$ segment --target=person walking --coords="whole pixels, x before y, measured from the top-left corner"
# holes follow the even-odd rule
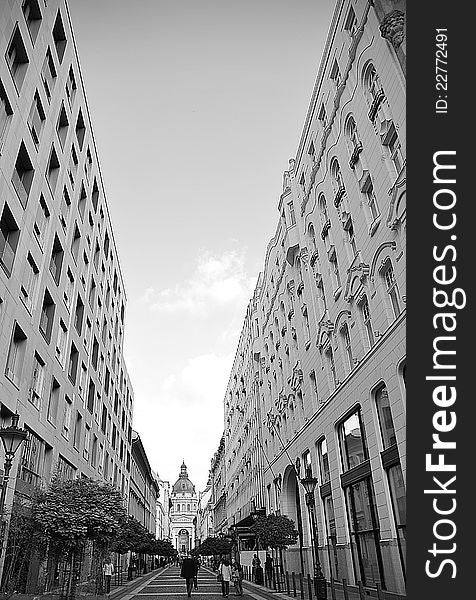
[[[200,568],[200,559],[198,555],[193,556],[193,560],[195,564],[195,574],[193,580],[194,586],[194,590],[198,592],[198,572]]]
[[[266,553],[265,566],[265,585],[266,585],[270,588],[272,587],[273,583],[273,559],[269,553],[269,552]]]
[[[186,586],[187,596],[191,598],[191,593],[196,573],[196,565],[194,560],[188,555],[184,559],[182,563],[180,577],[186,579]]]
[[[114,566],[110,559],[110,558],[104,563],[103,568],[103,573],[105,581],[105,593],[108,594],[110,593],[111,585],[111,580],[112,576],[114,573]]]
[[[252,577],[254,582],[261,585],[263,582],[263,570],[261,566],[261,561],[257,554],[255,554],[252,561]]]
[[[221,563],[219,567],[219,575],[221,575],[222,595],[224,597],[229,597],[229,590],[230,582],[232,579],[232,571],[230,563],[228,559],[224,558]]]
[[[242,583],[243,577],[243,570],[241,564],[235,559],[232,566],[232,577],[235,589],[235,596],[243,596],[243,587]]]

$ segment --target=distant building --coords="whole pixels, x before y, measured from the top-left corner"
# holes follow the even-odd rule
[[[156,518],[156,535],[157,539],[170,539],[170,486],[169,482],[161,480],[157,473],[153,474],[158,487]]]
[[[285,552],[286,569],[299,573],[303,560],[305,572],[312,573],[312,547],[308,513],[300,480],[310,471],[319,481],[315,492],[321,565],[327,577],[398,592],[404,592],[406,529],[405,471],[405,354],[406,163],[405,154],[405,3],[398,1],[338,0],[296,154],[284,176],[276,233],[268,244],[263,269],[247,311],[224,401],[224,440],[212,464],[216,525],[222,530],[233,528],[239,533],[241,550],[255,548],[249,529],[257,509],[289,516],[302,532],[302,541]]]
[[[214,535],[214,514],[212,497],[213,491],[210,478],[204,490],[199,495],[198,508],[196,522],[196,537],[197,545],[200,545],[206,538]]]
[[[132,440],[132,449],[131,472],[129,499],[129,515],[134,517],[138,521],[151,533],[156,537],[156,525],[157,499],[159,495],[159,486],[152,471],[143,445],[139,435],[136,431],[133,431]]]
[[[175,549],[180,553],[187,553],[195,547],[195,529],[194,520],[196,519],[198,506],[198,498],[196,493],[194,484],[190,481],[185,463],[182,463],[179,478],[172,487],[170,498],[171,502],[170,525],[170,534],[172,543]]]

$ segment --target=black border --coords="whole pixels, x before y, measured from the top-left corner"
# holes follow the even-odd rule
[[[475,150],[471,148],[474,132],[472,92],[475,30],[471,16],[471,4],[434,0],[430,2],[407,2],[406,22],[408,99],[407,108],[407,166],[409,193],[408,212],[407,265],[408,282],[407,323],[408,368],[407,373],[407,487],[408,509],[407,564],[407,595],[412,600],[427,597],[432,600],[469,598],[473,596],[471,581],[473,528],[474,518],[470,513],[475,470],[471,442],[476,436],[472,410],[475,401],[472,381],[474,332],[472,257],[476,253],[471,239],[476,237],[473,222],[476,203],[469,182]],[[425,377],[432,374],[434,328],[431,320],[436,310],[432,302],[434,261],[432,254],[434,244],[448,244],[449,233],[438,232],[433,226],[433,153],[439,150],[456,150],[457,225],[453,233],[457,235],[457,286],[466,290],[467,304],[463,310],[455,310],[458,322],[456,331],[457,399],[454,408],[457,414],[457,427],[452,434],[458,445],[451,455],[457,466],[456,490],[457,510],[452,516],[457,526],[455,553],[447,556],[454,559],[457,567],[456,578],[451,578],[452,569],[446,567],[440,576],[432,579],[425,574],[425,562],[433,556],[427,552],[434,542],[433,525],[438,518],[432,507],[433,496],[425,495],[424,490],[432,486],[432,475],[425,471],[425,456],[431,449],[433,428],[432,417],[436,409],[431,395],[436,382],[426,382]],[[448,115],[435,114],[435,28],[448,28]]]

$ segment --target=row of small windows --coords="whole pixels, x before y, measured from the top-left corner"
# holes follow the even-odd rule
[[[189,512],[192,510],[196,510],[196,505],[195,503],[189,504],[191,503],[186,504],[182,504],[178,503],[175,507],[175,511],[178,512]]]
[[[18,22],[15,26],[11,39],[6,52],[6,59],[16,88],[19,93],[24,81],[29,62],[27,50],[21,34]],[[42,23],[42,16],[38,0],[25,0],[22,4],[22,9],[25,21],[30,37],[33,46],[34,46]],[[60,11],[58,10],[52,33],[53,42],[59,63],[63,61],[67,40]],[[51,87],[56,73],[50,49],[48,48],[47,55],[42,70],[42,76],[44,83],[47,96],[51,98]]]

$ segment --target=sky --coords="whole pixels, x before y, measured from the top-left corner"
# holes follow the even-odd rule
[[[183,459],[198,491],[205,487],[212,458],[224,429],[223,399],[246,309],[264,260],[266,247],[276,228],[283,173],[297,149],[333,11],[335,0],[68,0],[103,178],[127,296],[124,355],[135,395],[133,428],[139,432],[152,467],[162,479],[175,483]]]

